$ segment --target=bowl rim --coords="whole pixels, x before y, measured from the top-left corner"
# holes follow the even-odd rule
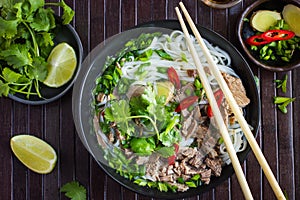
[[[265,64],[261,62],[252,55],[242,37],[242,33],[245,21],[244,22],[244,18],[250,15],[259,6],[264,3],[272,1],[273,0],[260,0],[256,1],[247,7],[242,13],[237,24],[237,28],[238,38],[239,42],[242,47],[243,51],[245,52],[249,59],[257,65],[267,70],[275,72],[283,72],[292,70],[296,68],[300,67],[300,58],[299,60],[292,63],[290,63],[285,66],[278,66]],[[295,4],[299,6],[300,4],[300,3],[292,0],[287,2],[283,0],[282,3],[291,4]]]
[[[50,98],[44,99],[45,98],[40,98],[37,100],[33,100],[22,98],[18,96],[13,94],[9,94],[8,97],[11,99],[24,104],[33,105],[40,105],[49,103],[54,101],[58,99],[64,95],[70,90],[73,85],[79,74],[83,57],[83,48],[81,40],[78,34],[75,29],[72,25],[68,24],[62,25],[64,24],[59,23],[62,27],[68,30],[74,38],[74,40],[76,43],[76,50],[78,47],[78,53],[76,53],[77,61],[77,63],[76,70],[71,79],[66,83],[66,87],[62,91],[55,95]],[[59,21],[60,23],[60,19],[56,19]],[[43,87],[48,87],[46,86],[45,86]],[[57,89],[55,88],[54,88],[52,89]]]
[[[92,67],[88,67],[86,72],[82,71],[79,79],[75,82],[73,90],[79,94],[79,98],[73,95],[72,104],[72,108],[73,116],[78,136],[81,140],[83,144],[98,164],[103,171],[110,177],[124,187],[136,193],[137,193],[154,198],[163,198],[168,199],[181,198],[185,198],[204,193],[210,190],[219,185],[228,179],[234,172],[232,165],[226,165],[223,173],[226,173],[227,175],[216,178],[212,176],[212,180],[216,184],[203,185],[199,187],[195,188],[191,188],[185,192],[179,192],[175,193],[171,192],[160,192],[159,190],[140,186],[125,178],[121,176],[113,169],[101,163],[96,157],[93,152],[95,146],[91,146],[94,144],[88,144],[88,140],[91,134],[88,130],[88,132],[84,131],[84,126],[93,126],[87,123],[82,123],[82,113],[86,112],[86,107],[82,108],[81,107],[83,104],[82,98],[86,93],[83,92],[83,85],[85,85],[88,78],[87,74],[91,72]],[[245,63],[246,69],[251,75],[250,79],[253,79],[252,84],[249,84],[255,87],[255,91],[253,95],[254,100],[257,102],[257,113],[251,117],[255,118],[253,124],[255,129],[253,133],[256,137],[258,134],[261,119],[260,118],[260,107],[261,107],[258,89],[257,85],[254,83],[254,76],[251,69],[246,61],[238,50],[229,41],[219,34],[211,30],[197,24],[197,29],[201,29],[207,33],[213,33],[222,41],[226,41],[226,45],[228,43],[228,48],[231,48],[233,52],[237,53],[240,57],[241,61]],[[135,28],[149,27],[176,29],[178,25],[180,27],[178,20],[159,20],[157,21],[152,21],[141,24],[132,28],[131,30]],[[239,156],[240,162],[244,161],[248,156],[251,150],[249,146],[245,151],[241,152],[243,156]],[[114,37],[121,33],[111,36]],[[94,113],[89,111],[90,115]],[[91,102],[88,102],[90,107]],[[177,26],[174,28],[174,24]],[[95,62],[92,60],[93,64]],[[92,84],[95,86],[95,83]]]
[[[223,2],[219,3],[214,2],[216,1],[210,0],[201,0],[204,4],[210,7],[212,7],[218,9],[223,9],[230,8],[238,4],[239,3],[241,3],[241,0],[232,0],[227,2],[221,3]]]

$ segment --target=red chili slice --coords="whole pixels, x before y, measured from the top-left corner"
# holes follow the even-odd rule
[[[220,107],[222,101],[224,96],[222,91],[221,89],[217,89],[219,90],[215,91],[214,96],[216,99],[218,107]],[[208,105],[207,110],[207,115],[210,119],[213,115],[212,109],[210,105]]]
[[[274,41],[283,40],[287,40],[293,38],[295,35],[295,33],[291,31],[285,30],[269,30],[259,35],[255,35],[250,37],[245,41],[250,45],[258,46],[270,43]]]
[[[295,35],[295,33],[291,31],[285,30],[270,30],[268,31],[267,31],[262,34],[261,33],[261,37],[265,39],[265,40],[274,41],[283,40],[287,40],[293,38]]]
[[[267,44],[271,42],[269,39],[266,39],[261,36],[263,35],[256,35],[252,36],[248,38],[247,38],[246,42],[250,45],[253,46],[257,46]]]
[[[198,96],[190,96],[182,100],[175,110],[175,112],[180,112],[180,111],[185,109],[192,105],[196,102],[197,102],[198,98]]]
[[[176,154],[177,154],[179,149],[179,145],[178,144],[174,144],[174,146],[175,150],[174,155],[173,155],[169,157],[168,158],[168,163],[169,165],[173,165],[175,162],[176,158]]]
[[[176,71],[173,67],[169,67],[167,71],[169,80],[174,84],[176,89],[180,89],[181,87],[181,85],[179,77]]]

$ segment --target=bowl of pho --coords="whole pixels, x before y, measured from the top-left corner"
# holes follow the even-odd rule
[[[74,86],[73,101],[73,115],[77,131],[82,142],[103,170],[116,181],[125,187],[135,192],[152,197],[169,199],[182,198],[202,193],[220,184],[234,173],[231,163],[203,88],[183,34],[177,21],[161,21],[148,23],[121,33],[110,38],[97,46],[87,57],[83,63],[83,69]],[[198,26],[200,32],[205,39],[207,45],[234,96],[255,136],[259,128],[260,105],[257,87],[252,73],[247,63],[238,51],[225,39],[212,31]],[[241,162],[245,160],[250,148],[244,135],[229,107],[215,79],[211,74],[201,49],[197,46],[195,38],[191,35],[216,98],[225,123],[231,136],[232,142]]]

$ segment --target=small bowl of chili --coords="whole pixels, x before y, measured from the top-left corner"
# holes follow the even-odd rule
[[[288,1],[280,0],[275,3],[270,0],[259,0],[250,5],[242,14],[237,25],[239,41],[243,49],[250,60],[257,65],[267,70],[274,71],[274,72],[287,71],[300,67],[300,34],[292,28],[291,24],[288,23],[285,17],[287,12],[300,12],[300,3],[296,1]],[[269,17],[271,14],[273,22],[271,26],[266,26],[266,17]],[[292,11],[289,9],[292,8]]]

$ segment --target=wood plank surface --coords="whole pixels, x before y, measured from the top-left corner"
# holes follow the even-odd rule
[[[5,97],[0,97],[0,189],[0,200],[44,200],[67,199],[64,194],[59,192],[60,187],[64,184],[73,180],[79,181],[87,190],[87,199],[94,200],[112,200],[116,199],[129,200],[149,200],[154,198],[141,195],[127,189],[109,177],[89,154],[78,137],[73,120],[72,109],[72,96],[75,91],[70,90],[61,98],[45,105],[27,105],[17,102]],[[215,31],[229,40],[245,57],[254,73],[260,80],[259,86],[261,102],[261,127],[256,139],[282,188],[287,194],[290,200],[300,199],[300,89],[300,69],[287,72],[275,73],[259,68],[246,57],[238,42],[236,30],[237,20],[244,9],[256,0],[245,0],[230,9],[214,9],[206,6],[199,0],[185,0],[183,1],[196,23]],[[65,0],[75,11],[75,17],[72,23],[82,41],[84,52],[84,58],[95,47],[107,38],[140,24],[155,20],[177,19],[174,9],[181,0]],[[26,133],[42,138],[54,147],[58,155],[57,167],[48,175],[39,175],[29,170],[12,154],[9,144],[11,136]],[[252,192],[255,199],[268,200],[275,199],[273,192],[252,152],[249,155],[242,165]],[[227,180],[215,188],[205,193],[187,198],[184,200],[239,200],[244,198],[235,174]],[[288,107],[288,114],[282,114],[272,102],[273,97],[281,95],[296,97],[296,101]],[[281,79],[286,73],[288,77],[288,91],[284,94],[275,87],[274,79]],[[61,15],[61,10],[55,9],[56,14]]]

